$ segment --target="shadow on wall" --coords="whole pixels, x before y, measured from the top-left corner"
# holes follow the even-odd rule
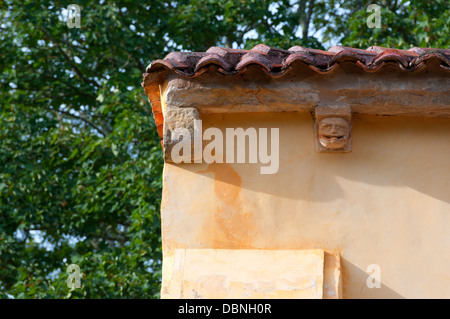
[[[384,284],[381,277],[381,284],[379,288],[369,288],[367,284],[368,273],[358,267],[347,260],[341,257],[341,267],[343,275],[342,281],[343,283],[343,294],[345,299],[404,299],[406,298]]]
[[[226,127],[280,127],[280,161],[278,174],[260,175],[260,164],[178,164],[176,170],[185,170],[187,179],[169,177],[169,190],[172,196],[182,196],[186,200],[172,201],[163,218],[175,229],[187,229],[186,234],[166,231],[166,242],[184,247],[207,248],[307,249],[318,248],[340,253],[343,265],[344,298],[404,298],[382,282],[381,288],[369,289],[366,284],[368,274],[357,266],[369,261],[384,265],[392,265],[384,271],[384,278],[397,287],[409,286],[401,292],[407,297],[420,295],[445,296],[446,290],[441,278],[447,278],[448,254],[442,254],[441,250],[446,248],[450,197],[450,119],[443,119],[371,116],[355,116],[352,132],[352,152],[341,154],[317,153],[315,149],[314,124],[310,114],[287,113],[211,115],[203,117],[203,128],[216,127],[225,132]],[[416,284],[403,281],[416,276]],[[174,226],[179,221],[179,228]]]
[[[231,114],[203,116],[203,128],[211,126],[220,128],[224,132],[227,127],[276,127],[280,128],[279,171],[272,175],[260,175],[260,167],[265,164],[230,164],[241,177],[241,188],[285,198],[322,202],[329,202],[343,197],[345,193],[341,185],[342,180],[349,180],[360,184],[362,189],[365,185],[375,186],[407,187],[450,204],[450,124],[450,119],[373,116],[355,116],[352,131],[352,152],[338,154],[316,153],[313,121],[309,113],[291,113],[269,114],[260,113],[248,115]],[[180,164],[181,168],[194,172],[219,172],[224,164],[208,164]],[[233,183],[225,174],[204,174],[216,180],[222,178],[224,183]],[[205,141],[204,146],[209,142]]]

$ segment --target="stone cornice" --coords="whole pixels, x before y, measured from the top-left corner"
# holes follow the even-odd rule
[[[258,68],[251,68],[243,74],[235,76],[228,76],[217,74],[215,66],[210,66],[210,70],[202,75],[194,78],[187,78],[176,73],[165,71],[163,76],[159,73],[146,73],[143,85],[152,103],[157,127],[161,138],[169,131],[162,129],[167,108],[173,114],[185,114],[181,110],[186,108],[198,110],[197,120],[204,114],[237,112],[241,113],[262,112],[310,112],[317,121],[325,108],[328,118],[341,117],[348,121],[348,127],[351,128],[352,114],[367,114],[385,116],[397,116],[450,117],[450,77],[447,71],[431,71],[426,69],[413,72],[400,71],[394,68],[385,67],[384,72],[368,73],[355,69],[355,65],[342,63],[334,72],[327,74],[319,74],[310,70],[298,70],[279,78],[268,77]],[[319,141],[318,121],[316,122],[317,150],[321,152],[351,152],[350,131],[345,147],[328,149]],[[185,116],[186,129],[193,128]],[[341,116],[344,108],[347,115]],[[168,141],[164,147],[169,147]],[[164,82],[164,88],[160,85]],[[163,106],[160,100],[164,100]],[[333,116],[333,110],[337,110]],[[340,120],[328,120],[336,122]]]

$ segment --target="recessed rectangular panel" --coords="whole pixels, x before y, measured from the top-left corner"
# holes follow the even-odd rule
[[[171,257],[164,260],[172,265],[166,265],[165,269],[171,269],[162,276],[168,276],[164,279],[162,298],[304,298],[321,299],[323,295],[324,265],[324,251],[319,249],[313,250],[277,250],[217,249],[177,249]]]

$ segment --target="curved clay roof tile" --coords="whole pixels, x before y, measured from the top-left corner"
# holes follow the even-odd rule
[[[335,66],[343,62],[353,63],[366,72],[378,72],[388,63],[397,65],[399,69],[407,71],[416,71],[426,66],[434,69],[438,65],[441,70],[450,70],[450,49],[421,48],[415,47],[408,50],[401,50],[376,46],[372,46],[365,50],[341,46],[335,46],[326,51],[295,46],[285,50],[271,47],[263,44],[259,44],[249,50],[214,47],[209,48],[206,52],[172,52],[163,59],[153,61],[146,70],[147,73],[157,72],[162,69],[168,69],[186,77],[195,77],[205,73],[210,65],[218,65],[217,71],[225,75],[233,75],[240,74],[246,71],[248,66],[256,65],[272,77],[283,75],[294,63],[301,62],[311,69],[319,73],[327,73],[335,69]]]

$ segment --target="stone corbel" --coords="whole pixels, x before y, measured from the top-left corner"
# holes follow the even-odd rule
[[[314,114],[315,118],[315,125],[316,147],[317,151],[325,153],[347,152],[351,152],[351,130],[352,112],[350,106],[316,106]]]
[[[199,114],[197,109],[192,107],[167,107],[164,112],[163,144],[165,161],[171,163],[178,163],[183,162],[188,163],[193,162],[197,162],[200,157],[201,161],[201,151],[195,143],[200,138],[201,140],[201,125],[199,128],[197,120],[200,120]],[[172,150],[175,155],[174,157],[172,154]]]

